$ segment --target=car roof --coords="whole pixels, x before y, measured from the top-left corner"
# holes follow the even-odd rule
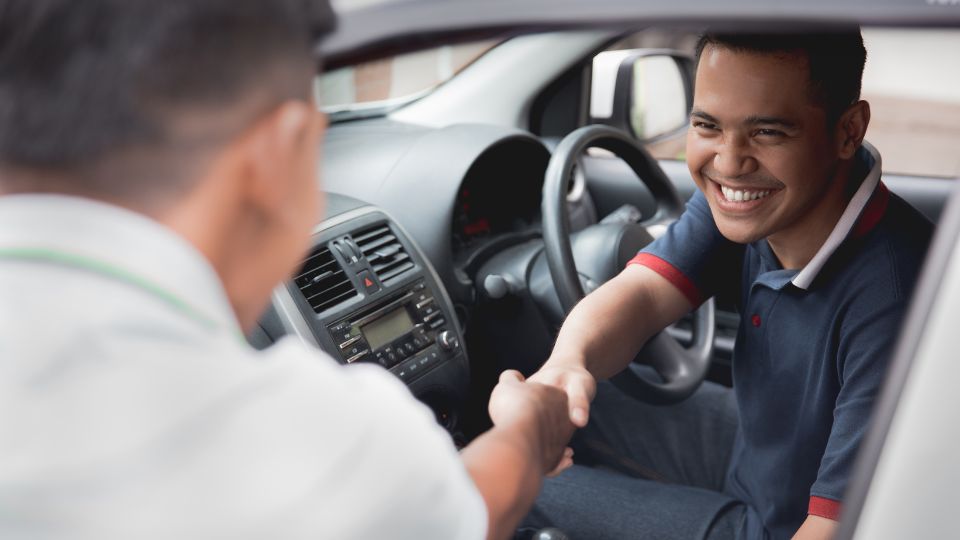
[[[769,30],[771,24],[793,27],[853,24],[889,26],[925,26],[960,27],[960,0],[762,0],[731,0],[720,2],[713,0],[484,0],[334,0],[333,5],[338,15],[338,28],[317,46],[317,52],[333,67],[431,46],[439,43],[531,32],[591,27],[627,30],[650,25],[696,25],[727,26],[740,29],[759,28]]]

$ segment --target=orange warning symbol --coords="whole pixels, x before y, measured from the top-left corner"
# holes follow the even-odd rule
[[[364,285],[367,287],[373,286],[374,284],[370,278],[365,278],[364,281]]]

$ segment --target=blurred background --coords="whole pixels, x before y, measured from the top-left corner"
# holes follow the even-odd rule
[[[960,50],[960,32],[952,30],[941,31],[882,28],[863,30],[868,56],[863,83],[863,98],[871,102],[873,117],[867,138],[882,152],[886,172],[947,177],[960,176],[960,71],[957,67],[957,55]],[[496,41],[480,41],[433,48],[333,71],[318,78],[317,92],[325,110],[329,112],[388,106],[412,100],[454,76],[500,42]],[[636,33],[611,46],[609,50],[651,47],[672,48],[692,54],[696,36],[688,31],[650,29]],[[668,159],[683,159],[683,133],[649,146],[657,157]],[[342,0],[334,3],[355,9],[380,0]]]

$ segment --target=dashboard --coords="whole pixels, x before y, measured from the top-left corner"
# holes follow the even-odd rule
[[[538,159],[531,160],[522,153],[530,149],[524,145],[500,144],[489,149],[477,158],[460,185],[453,208],[451,240],[455,259],[462,259],[474,249],[493,239],[509,234],[539,233],[540,224],[540,206],[543,174],[547,161]]]
[[[328,193],[327,210],[328,218],[314,231],[312,248],[292,280],[274,292],[272,305],[276,316],[271,329],[270,317],[261,321],[260,330],[270,336],[292,334],[308,344],[320,348],[342,364],[376,364],[387,370],[406,384],[417,397],[433,409],[439,422],[458,438],[458,412],[469,385],[468,364],[461,331],[450,299],[429,262],[399,224],[383,211],[353,198]]]
[[[464,439],[464,408],[476,390],[477,366],[489,370],[481,353],[478,362],[470,363],[464,327],[477,307],[476,287],[463,271],[464,262],[493,256],[507,244],[539,236],[540,204],[543,177],[550,155],[543,143],[528,133],[494,126],[474,125],[432,129],[381,121],[339,125],[329,132],[321,187],[326,195],[325,218],[313,233],[313,247],[294,279],[275,291],[271,308],[250,340],[261,348],[291,333],[344,364],[375,363],[402,380],[416,397],[428,405],[456,441]]]

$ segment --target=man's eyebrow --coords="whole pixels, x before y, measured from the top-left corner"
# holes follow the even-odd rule
[[[775,125],[790,129],[798,127],[795,122],[780,117],[762,116],[749,116],[744,120],[744,124],[749,125]]]
[[[709,114],[699,109],[693,109],[690,114],[691,118],[695,117],[702,119],[711,123],[717,124],[720,122],[716,118]]]

